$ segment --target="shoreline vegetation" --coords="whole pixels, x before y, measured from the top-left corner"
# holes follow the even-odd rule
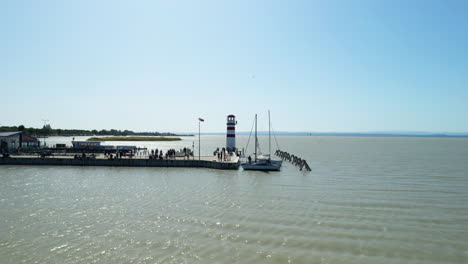
[[[86,140],[89,141],[179,141],[183,139],[176,137],[145,137],[137,136],[134,136],[130,137],[92,137]]]
[[[6,132],[21,131],[28,135],[39,137],[50,136],[157,136],[161,137],[166,136],[175,136],[179,137],[184,136],[195,136],[193,135],[180,135],[172,133],[166,132],[161,133],[159,132],[136,132],[128,130],[118,130],[114,129],[106,130],[93,130],[71,129],[55,129],[48,124],[40,128],[34,128],[30,127],[28,128],[23,125],[15,126],[0,126],[0,132]]]

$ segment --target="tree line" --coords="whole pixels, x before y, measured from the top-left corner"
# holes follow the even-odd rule
[[[104,129],[100,130],[93,130],[71,129],[53,129],[50,125],[46,125],[41,128],[31,128],[33,127],[26,128],[23,124],[18,126],[4,126],[0,127],[0,132],[4,132],[21,131],[28,135],[37,137],[46,136],[88,136],[101,135],[124,136],[134,135],[139,136],[176,136],[176,134],[169,133],[151,132],[136,132],[128,130],[120,130],[112,129],[108,130]]]

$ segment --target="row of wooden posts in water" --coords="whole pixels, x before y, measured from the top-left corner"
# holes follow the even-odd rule
[[[301,171],[304,167],[307,171],[311,171],[311,169],[307,163],[306,160],[300,158],[300,157],[287,153],[289,152],[278,150],[276,150],[275,155],[279,157],[283,160],[286,160],[292,163],[294,165],[299,167]]]

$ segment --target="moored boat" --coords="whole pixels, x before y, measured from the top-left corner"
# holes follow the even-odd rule
[[[254,160],[251,160],[249,155],[249,160],[241,164],[242,168],[245,170],[271,171],[279,171],[282,165],[282,160],[272,160],[270,156],[272,154],[262,155],[257,155],[258,151],[257,125],[257,115],[255,115],[255,145]],[[269,150],[271,154],[271,129],[269,126]]]

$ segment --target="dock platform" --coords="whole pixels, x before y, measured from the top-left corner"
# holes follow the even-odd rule
[[[72,156],[56,156],[43,158],[35,156],[14,156],[6,158],[0,158],[0,165],[29,165],[38,166],[42,165],[47,166],[99,166],[122,167],[175,167],[198,168],[208,168],[224,170],[237,170],[241,164],[238,156],[231,156],[228,161],[218,161],[216,156],[203,156],[198,159],[198,157],[192,157],[189,159],[183,158],[161,159],[150,159],[146,157],[123,158],[119,159],[110,159],[106,158],[102,155],[99,155],[95,158],[75,158]]]

